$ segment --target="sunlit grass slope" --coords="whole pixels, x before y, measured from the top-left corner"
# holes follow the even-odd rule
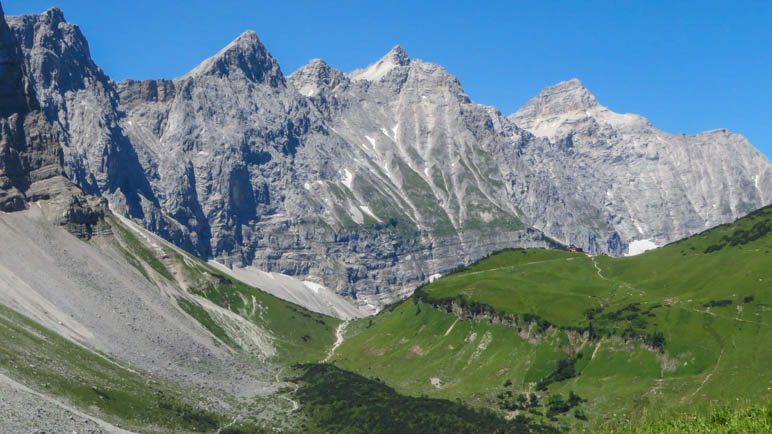
[[[698,409],[715,405],[747,405],[772,394],[772,225],[772,207],[767,207],[735,222],[632,258],[596,257],[556,250],[515,250],[502,252],[420,289],[412,299],[389,308],[376,317],[351,324],[347,341],[336,351],[335,364],[384,381],[401,393],[463,399],[476,405],[500,408],[511,415],[549,413],[551,407],[545,402],[557,394],[565,400],[571,391],[588,401],[563,412],[552,410],[550,419],[571,428],[600,427],[648,415]],[[535,392],[540,405],[518,404],[517,396]]]

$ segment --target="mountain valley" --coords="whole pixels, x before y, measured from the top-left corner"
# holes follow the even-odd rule
[[[772,333],[772,163],[742,136],[722,129],[691,135],[665,133],[639,115],[613,113],[575,78],[549,86],[511,116],[473,101],[453,75],[439,65],[412,58],[398,45],[373,64],[345,73],[316,58],[287,76],[254,32],[249,30],[185,75],[172,79],[114,81],[92,60],[85,35],[56,7],[38,15],[5,16],[0,6],[0,432],[643,432],[647,430],[698,431],[689,422],[726,430],[732,420],[748,432],[772,430],[770,348]]]

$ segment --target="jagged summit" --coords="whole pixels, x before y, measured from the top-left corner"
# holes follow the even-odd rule
[[[203,62],[197,67],[181,78],[192,77],[198,77],[206,75],[214,75],[224,77],[229,77],[233,75],[242,75],[250,80],[258,82],[268,81],[272,85],[284,84],[284,77],[276,60],[271,56],[254,31],[247,30],[213,56]]]
[[[585,111],[600,107],[600,105],[592,93],[584,87],[580,80],[573,78],[547,87],[542,90],[539,95],[529,101],[519,110],[512,116],[516,119],[553,116],[576,111]]]
[[[52,23],[66,22],[66,20],[63,11],[59,7],[55,6],[46,10],[42,15],[44,17]]]
[[[326,88],[331,89],[346,80],[344,75],[340,70],[330,67],[324,60],[316,58],[311,60],[288,77],[290,81],[299,92],[306,96],[313,96],[319,93],[322,89]]]
[[[396,67],[408,66],[410,63],[410,58],[401,46],[395,45],[388,53],[375,63],[363,69],[358,69],[350,73],[349,76],[352,80],[357,80],[378,81]]]
[[[393,63],[397,65],[404,66],[408,65],[410,61],[409,57],[403,48],[399,45],[395,45],[384,57],[383,59],[389,59]]]
[[[373,64],[347,75],[316,59],[286,78],[254,32],[245,32],[185,77],[172,81],[112,83],[89,59],[85,40],[72,24],[49,25],[46,17],[32,15],[7,20],[24,57],[25,70],[53,130],[66,175],[84,190],[107,198],[117,213],[125,214],[185,249],[235,265],[250,265],[320,283],[342,294],[356,294],[357,303],[375,310],[425,278],[501,248],[541,243],[539,232],[523,230],[529,226],[559,241],[579,245],[594,253],[624,254],[632,240],[663,244],[737,217],[772,199],[772,165],[745,141],[730,135],[673,136],[649,127],[641,116],[615,113],[600,105],[579,80],[569,80],[546,88],[511,119],[535,135],[523,134],[494,109],[470,102],[457,79],[439,65],[412,59],[397,45]],[[44,129],[30,128],[36,139]]]

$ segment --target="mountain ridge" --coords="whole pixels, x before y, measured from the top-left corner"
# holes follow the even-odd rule
[[[605,120],[628,116],[606,113],[577,79],[561,84],[578,95],[563,101],[551,97],[548,105],[556,113],[578,107],[602,114],[555,119],[558,136],[544,138],[527,131],[547,122],[537,114],[538,97],[508,119],[495,108],[474,104],[459,81],[440,66],[411,58],[397,45],[371,65],[347,74],[315,59],[287,77],[254,32],[247,31],[184,76],[173,79],[114,82],[92,61],[84,35],[57,10],[7,19],[24,55],[25,66],[46,117],[62,130],[63,173],[86,193],[107,198],[115,210],[199,257],[214,258],[229,266],[251,266],[319,283],[374,310],[408,293],[422,281],[506,247],[548,245],[545,236],[566,244],[575,243],[594,253],[624,254],[631,242],[644,241],[658,245],[732,219],[772,199],[772,170],[767,160],[739,137],[717,133],[697,139],[717,156],[732,152],[742,159],[713,158],[685,153],[690,139],[671,139],[636,123],[610,124]],[[671,149],[653,146],[659,138],[679,144]],[[663,208],[677,206],[662,218]]]

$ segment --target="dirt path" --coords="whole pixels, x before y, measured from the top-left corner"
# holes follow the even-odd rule
[[[593,360],[596,356],[597,353],[601,346],[603,342],[604,338],[600,338],[602,339],[598,342],[598,344],[594,350],[590,360]]]
[[[300,404],[296,401],[289,397],[284,395],[280,395],[281,398],[286,400],[291,403],[292,407],[290,412],[294,412],[300,408]],[[275,376],[276,383],[281,383],[282,381],[280,377],[284,369],[282,366]],[[294,389],[292,393],[296,392],[299,387],[297,384],[291,383],[287,383]]]
[[[722,315],[717,315],[716,313],[705,310],[701,310],[687,307],[675,306],[684,310],[690,311],[703,314],[710,315],[715,317],[732,321],[742,322],[767,327],[772,327],[772,324],[741,319],[742,318],[724,316]]]
[[[685,402],[686,398],[691,398],[701,391],[701,390],[710,379],[717,370],[720,364],[721,359],[724,353],[724,349],[722,346],[722,350],[713,369],[710,373],[706,375],[699,387],[691,394],[682,398],[680,402]]]
[[[610,280],[602,275],[602,271],[598,264],[597,263],[596,259],[594,256],[588,255],[591,259],[593,264],[597,271],[598,276],[602,279],[608,281]]]
[[[456,319],[452,325],[448,328],[444,335],[445,336],[447,336],[452,330],[458,321],[458,319]]]
[[[238,415],[234,417],[234,419],[229,423],[219,428],[218,429],[215,433],[215,434],[219,434],[222,430],[228,428],[237,422],[237,420],[241,417]]]
[[[343,334],[348,324],[348,320],[341,322],[336,329],[336,341],[332,347],[329,351],[326,357],[322,361],[322,363],[326,363],[331,359],[334,354],[335,350],[343,343],[344,339]]]

